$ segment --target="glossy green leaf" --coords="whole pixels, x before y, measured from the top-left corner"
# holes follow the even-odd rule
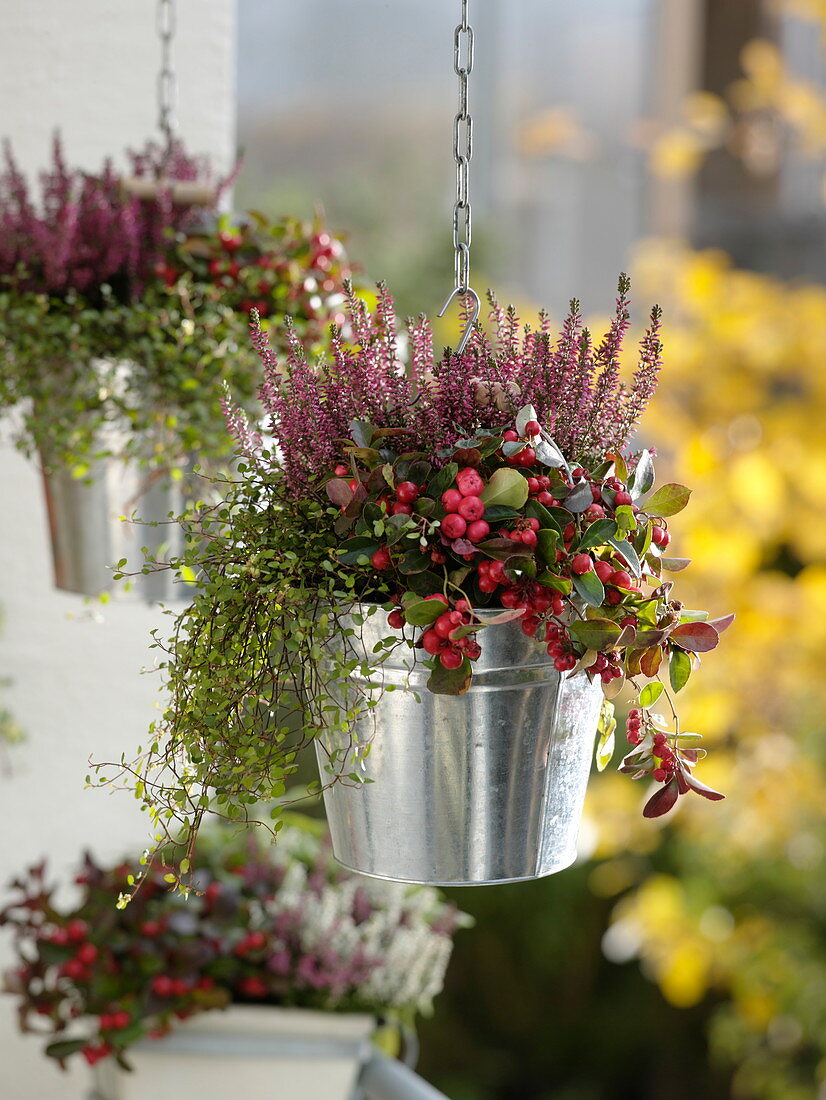
[[[659,517],[670,517],[682,511],[687,504],[691,495],[691,490],[685,486],[674,483],[668,483],[660,488],[650,497],[646,500],[642,506],[649,515]]]

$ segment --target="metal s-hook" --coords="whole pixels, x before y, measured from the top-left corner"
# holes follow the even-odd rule
[[[437,315],[440,319],[445,313],[454,298],[458,295],[466,295],[472,299],[473,303],[472,311],[455,350],[456,355],[462,354],[469,340],[480,313],[480,300],[478,295],[472,288],[458,286],[452,290]]]

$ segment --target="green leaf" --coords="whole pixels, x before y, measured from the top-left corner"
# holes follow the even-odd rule
[[[515,470],[508,468],[499,468],[494,473],[480,495],[486,506],[501,505],[518,509],[522,507],[528,499],[529,491],[527,479]]]
[[[588,527],[576,546],[577,550],[584,550],[605,544],[616,535],[617,529],[616,523],[611,519],[606,518],[597,520]]]
[[[599,607],[603,604],[605,597],[604,587],[594,571],[572,577],[574,588],[582,600],[590,606]]]
[[[459,471],[458,463],[452,462],[447,464],[438,471],[428,484],[428,495],[438,499],[446,490],[452,486]]]
[[[58,1060],[62,1060],[81,1050],[87,1043],[88,1039],[67,1039],[50,1043],[45,1047],[45,1054]]]
[[[519,518],[522,514],[518,509],[502,505],[492,505],[486,509],[483,518],[490,523]]]
[[[440,661],[436,659],[434,668],[428,680],[428,689],[435,694],[452,695],[460,695],[465,693],[470,686],[472,678],[472,665],[466,656],[461,666],[454,670],[448,670],[443,667]]]
[[[671,654],[670,660],[669,675],[672,688],[675,692],[679,692],[686,684],[691,674],[691,661],[688,654],[678,649],[674,649]]]
[[[654,484],[655,475],[653,459],[650,451],[646,449],[641,452],[634,472],[628,483],[630,492],[635,503],[642,497],[651,490]]]
[[[615,515],[616,522],[618,529],[626,534],[632,532],[636,529],[637,523],[636,517],[630,505],[621,505],[616,508]]]
[[[446,609],[445,604],[439,600],[420,599],[405,605],[404,617],[407,622],[415,626],[426,626],[432,624]]]
[[[574,487],[566,497],[564,502],[566,509],[573,513],[583,513],[593,502],[593,496],[591,492],[591,488],[589,482],[583,482]]]
[[[635,549],[631,543],[623,539],[609,538],[608,543],[621,553],[635,577],[639,579],[641,575],[641,564]]]
[[[598,651],[613,644],[619,637],[622,631],[621,627],[616,623],[610,620],[599,618],[577,621],[569,625],[569,631],[578,641],[589,649]]]
[[[537,546],[540,554],[546,563],[552,566],[556,564],[557,556],[557,552],[561,546],[561,536],[555,528],[540,529],[537,533]]]
[[[685,486],[674,483],[669,483],[663,486],[644,502],[643,506],[646,513],[653,516],[662,517],[669,517],[675,515],[685,508],[691,495],[691,490]]]
[[[429,569],[432,564],[430,556],[415,548],[408,551],[403,555],[399,564],[399,571],[406,575],[423,572]]]
[[[595,760],[598,772],[602,772],[610,762],[614,752],[616,723],[614,705],[611,701],[604,699],[602,703],[598,727],[598,737]]]
[[[364,536],[358,536],[346,541],[341,548],[336,551],[336,555],[342,564],[359,564],[364,557],[369,558],[378,548],[378,543],[372,538]]]
[[[684,558],[662,557],[659,562],[663,570],[674,573],[682,571],[690,565],[692,559]]]
[[[526,503],[524,510],[524,514],[529,517],[539,520],[541,528],[549,528],[558,530],[561,535],[562,528],[557,520],[547,508],[531,497]]]
[[[639,705],[646,709],[650,708],[657,701],[664,691],[664,686],[660,681],[655,681],[644,686],[639,695]]]
[[[570,579],[556,575],[546,570],[538,575],[536,579],[540,583],[564,595],[568,595],[572,589],[572,585]]]

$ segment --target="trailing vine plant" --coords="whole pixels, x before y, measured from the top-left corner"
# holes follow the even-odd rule
[[[188,549],[173,567],[198,585],[193,603],[176,617],[170,638],[156,637],[169,698],[137,762],[121,761],[158,828],[156,842],[185,844],[185,875],[200,822],[209,813],[247,819],[257,801],[283,798],[302,749],[323,730],[345,732],[375,697],[356,691],[352,672],[369,673],[395,645],[410,645],[430,668],[429,690],[458,695],[468,690],[488,625],[517,618],[561,675],[599,678],[607,698],[597,752],[598,766],[605,767],[613,753],[613,699],[627,682],[638,695],[625,727],[631,747],[621,770],[657,783],[644,814],[659,817],[688,791],[719,799],[692,771],[703,755],[698,734],[681,728],[672,700],[731,621],[684,608],[667,577],[689,563],[670,554],[668,520],[686,505],[691,491],[678,484],[656,484],[652,451],[633,451],[629,442],[655,389],[661,365],[660,312],[654,309],[630,384],[620,378],[620,350],[629,325],[627,277],[622,276],[612,327],[598,344],[584,326],[576,301],[556,339],[546,315],[533,331],[491,297],[492,337],[477,328],[461,356],[448,349],[437,360],[427,320],[408,321],[409,362],[403,366],[392,299],[382,286],[374,313],[348,288],[348,325],[332,331],[329,357],[310,362],[295,337],[285,358],[272,350],[254,315],[251,335],[264,363],[262,437],[228,398],[226,413],[239,450],[239,479],[225,484],[222,502],[187,516]],[[356,636],[364,615],[387,615],[387,634],[376,653],[365,653]],[[357,782],[332,760],[324,782]]]

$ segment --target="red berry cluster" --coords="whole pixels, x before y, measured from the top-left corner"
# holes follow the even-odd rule
[[[481,654],[481,648],[472,633],[459,636],[461,630],[472,623],[471,609],[467,600],[461,599],[455,602],[452,610],[445,610],[423,634],[419,643],[429,655],[437,657],[444,668],[450,670],[458,669],[466,656],[470,660],[476,660]],[[450,608],[450,603],[444,596],[434,595],[426,598],[443,602],[446,608]]]
[[[480,496],[486,484],[476,468],[468,467],[460,470],[455,479],[455,488],[449,488],[441,495],[441,502],[447,513],[441,522],[441,531],[445,538],[452,540],[463,538],[474,544],[484,541],[490,534],[490,525],[482,518],[485,512],[485,505]]]

